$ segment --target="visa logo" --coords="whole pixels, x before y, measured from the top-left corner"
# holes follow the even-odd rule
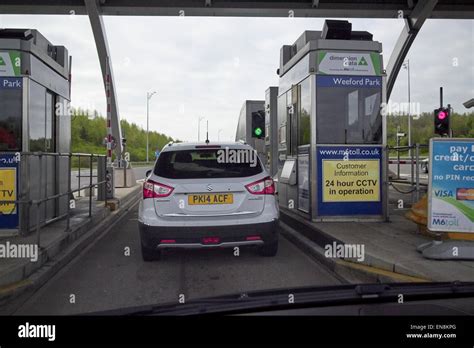
[[[435,190],[434,192],[436,197],[452,197],[454,196],[452,191],[446,190]]]

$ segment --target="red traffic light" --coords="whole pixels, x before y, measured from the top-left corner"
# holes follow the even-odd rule
[[[444,136],[450,134],[450,112],[449,108],[446,108],[442,107],[434,110],[434,130],[435,134],[437,134],[441,136]]]
[[[444,111],[440,111],[438,114],[438,119],[443,120],[447,117],[447,113]]]

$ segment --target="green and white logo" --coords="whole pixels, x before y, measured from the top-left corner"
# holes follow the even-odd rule
[[[16,51],[4,51],[0,53],[0,76],[21,76],[21,61],[20,52]]]
[[[323,74],[360,75],[377,76],[381,75],[381,63],[380,56],[377,52],[366,53],[344,52],[336,52],[318,51],[318,73]]]
[[[359,61],[358,65],[363,65],[367,66],[368,64],[364,57],[361,57]]]

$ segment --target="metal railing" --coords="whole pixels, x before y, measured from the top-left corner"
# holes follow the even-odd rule
[[[104,173],[106,173],[106,165],[105,155],[78,153],[60,153],[38,152],[18,152],[20,160],[17,169],[18,173],[17,176],[20,176],[20,183],[16,188],[17,192],[15,200],[0,200],[0,204],[14,204],[19,218],[19,231],[25,232],[23,224],[27,223],[26,233],[36,230],[36,243],[40,248],[40,232],[41,228],[55,221],[66,218],[66,225],[65,232],[70,232],[71,204],[70,197],[67,201],[67,213],[61,215],[56,211],[55,217],[51,219],[47,220],[47,214],[45,213],[44,221],[40,221],[41,208],[45,206],[48,201],[59,199],[64,196],[73,197],[75,193],[85,189],[89,189],[88,218],[92,217],[92,205],[93,189],[102,185],[106,185],[106,180],[99,181],[93,183],[93,176],[94,158],[99,168],[99,162],[103,162],[104,168]],[[55,165],[55,173],[60,158],[68,158],[68,169],[67,190],[65,191],[58,189],[58,175],[55,176],[54,190],[60,192],[48,195],[46,191],[43,194],[43,161],[49,157],[55,157],[58,161]],[[85,186],[81,187],[79,178],[78,189],[71,189],[71,170],[72,158],[78,158],[80,163],[83,158],[89,158],[89,184]],[[27,167],[31,165],[31,158],[37,158],[39,170],[37,183],[38,185],[38,199],[25,199],[25,195],[21,186],[21,180],[30,180],[29,185],[32,184],[28,168],[23,166],[25,162]],[[30,214],[32,206],[36,206],[36,222],[34,230],[30,228]],[[20,206],[28,208],[27,214],[18,209]],[[0,155],[12,155],[12,152],[0,152]],[[107,195],[104,195],[104,207],[107,207]],[[100,157],[104,160],[99,161]]]
[[[422,160],[420,156],[420,150],[422,149],[429,148],[429,145],[416,143],[416,144],[409,146],[402,146],[388,147],[389,153],[392,151],[397,151],[397,179],[400,180],[400,164],[403,162],[407,162],[411,165],[410,174],[410,181],[411,189],[407,191],[399,190],[393,183],[397,181],[391,180],[390,185],[398,192],[404,194],[412,194],[412,201],[418,201],[420,198],[421,186],[427,186],[427,184],[420,183],[420,166]],[[403,152],[409,152],[408,161],[402,161],[400,155]],[[416,151],[409,151],[414,150]]]

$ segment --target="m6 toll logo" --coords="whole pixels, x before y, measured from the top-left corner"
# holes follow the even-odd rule
[[[459,226],[459,219],[455,219],[439,218],[433,218],[432,220],[432,224],[434,225],[446,227],[446,226],[450,226],[454,227],[455,226]]]

